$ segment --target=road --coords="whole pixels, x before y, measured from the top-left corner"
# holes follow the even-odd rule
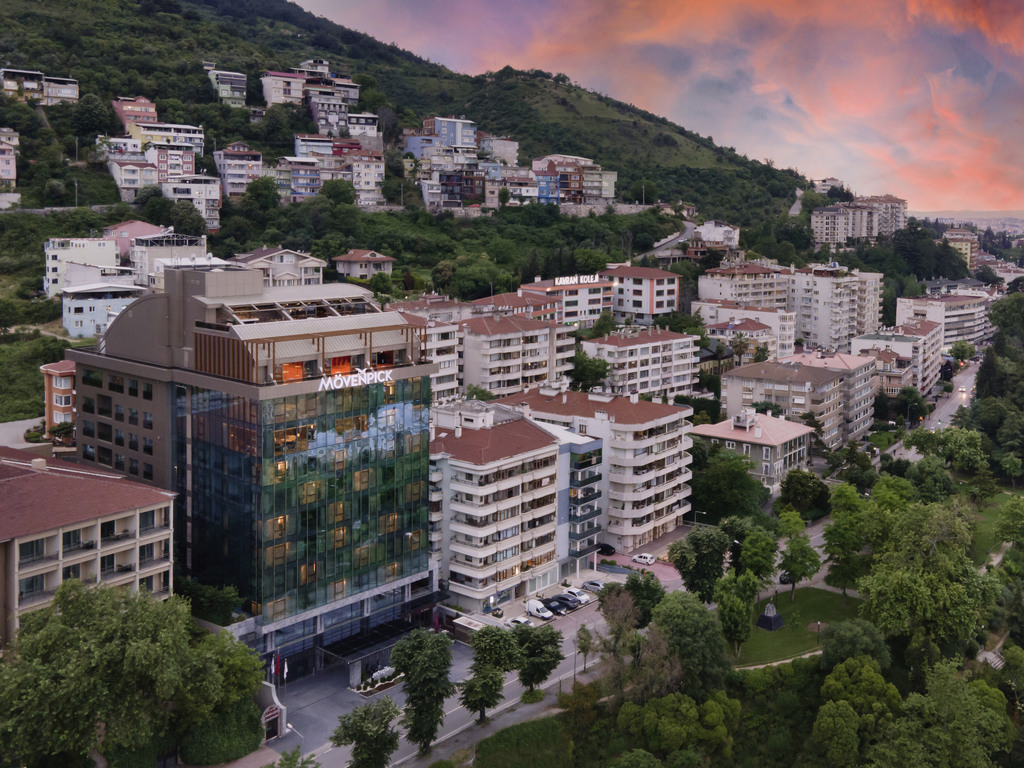
[[[926,428],[937,429],[950,426],[954,415],[960,406],[969,407],[974,395],[973,390],[977,371],[980,363],[971,363],[967,364],[952,380],[954,387],[953,392],[940,398],[931,414],[923,421]]]
[[[797,216],[801,213],[802,205],[802,198],[804,190],[797,188],[796,191],[796,200],[789,210],[789,216]]]

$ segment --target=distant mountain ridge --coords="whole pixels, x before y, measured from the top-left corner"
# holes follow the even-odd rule
[[[972,223],[982,229],[990,227],[995,231],[1005,231],[1009,233],[1024,233],[1024,210],[992,211],[950,210],[942,210],[938,211],[913,211],[908,214],[920,219],[942,220],[946,221],[951,220],[957,223]]]

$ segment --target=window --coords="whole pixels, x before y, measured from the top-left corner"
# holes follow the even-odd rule
[[[44,578],[42,574],[24,578],[19,580],[19,597],[23,599],[33,596],[44,591],[45,585]]]
[[[106,575],[115,571],[115,555],[107,555],[102,557],[101,556],[100,565],[101,575]]]
[[[112,415],[112,401],[110,397],[105,395],[97,395],[97,411],[98,415],[109,417]]]
[[[125,417],[125,412],[123,406],[119,404],[115,404],[114,409],[114,419],[117,421],[123,422]]]
[[[112,428],[110,424],[101,422],[97,424],[97,435],[98,439],[108,442],[110,442],[112,438]]]
[[[95,402],[94,398],[90,397],[84,397],[82,401],[82,411],[88,413],[95,413]]]
[[[72,531],[67,531],[62,534],[62,544],[65,554],[81,549],[82,545],[81,534],[80,528]]]
[[[153,429],[153,416],[151,412],[143,412],[143,428],[148,429]]]
[[[153,465],[148,463],[143,463],[143,478],[149,480],[153,480]]]
[[[124,393],[124,380],[122,376],[110,374],[108,382],[108,390],[113,392],[120,393]]]
[[[145,531],[152,530],[155,526],[155,510],[149,510],[140,513],[139,520],[140,530]]]
[[[128,423],[131,425],[138,425],[138,411],[133,408],[128,408]]]
[[[53,394],[53,404],[56,406],[62,407],[71,406],[71,396],[67,395]]]
[[[42,559],[45,554],[45,543],[43,539],[37,539],[32,541],[22,542],[19,546],[19,564],[24,564],[33,562]]]
[[[121,429],[114,429],[113,432],[114,439],[113,440],[114,444],[118,446],[124,446],[125,442],[124,437],[124,431]]]
[[[134,475],[139,475],[139,463],[137,459],[131,458],[133,459],[129,459],[129,474]]]
[[[130,450],[134,451],[138,451],[138,436],[133,433],[129,433],[128,438],[128,446]]]
[[[153,400],[153,387],[151,383],[144,382],[142,389],[142,396],[144,400]]]
[[[143,441],[143,453],[149,455],[153,455],[153,439],[144,436]]]
[[[138,381],[135,379],[128,379],[128,394],[134,397],[138,396]]]
[[[81,564],[75,564],[73,565],[65,566],[62,570],[62,581],[67,581],[71,579],[81,579]]]
[[[87,420],[82,420],[82,436],[91,438],[95,436],[95,422]]]

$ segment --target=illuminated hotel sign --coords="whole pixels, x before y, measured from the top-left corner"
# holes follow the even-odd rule
[[[601,275],[574,275],[572,276],[558,277],[554,278],[554,286],[560,286],[583,284],[591,284],[601,282]]]
[[[331,390],[378,383],[393,382],[391,369],[377,371],[370,369],[357,369],[354,374],[328,374],[323,376],[318,391]]]

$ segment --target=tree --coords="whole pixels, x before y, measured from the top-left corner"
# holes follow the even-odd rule
[[[791,580],[791,601],[795,599],[795,590],[798,582],[811,577],[821,569],[821,560],[816,550],[811,546],[809,538],[803,530],[803,522],[796,510],[784,513],[779,517],[792,517],[794,524],[799,523],[801,527],[800,532],[791,534],[783,551],[779,566],[781,570],[790,574]]]
[[[753,362],[765,362],[769,360],[770,356],[770,351],[766,345],[758,345],[753,358]]]
[[[766,583],[776,571],[776,558],[778,551],[778,543],[773,535],[762,529],[753,529],[742,541],[742,548],[737,565],[737,573],[751,573],[760,584]]]
[[[825,749],[827,765],[834,768],[851,768],[859,763],[860,755],[860,738],[858,734],[858,721],[857,714],[846,700],[830,700],[823,703],[819,709],[813,727],[812,735]]]
[[[588,355],[581,350],[577,350],[572,359],[573,368],[569,373],[573,388],[582,391],[587,391],[602,384],[608,375],[609,363],[602,359]]]
[[[730,340],[729,344],[740,362],[749,350],[752,343],[750,339],[742,333],[738,333]]]
[[[705,603],[711,602],[715,585],[722,575],[725,555],[729,547],[729,537],[718,527],[700,527],[692,530],[686,537],[673,542],[668,551],[668,557],[681,576],[688,591],[695,594]]]
[[[669,592],[654,610],[652,619],[653,625],[661,629],[680,664],[680,670],[685,688],[696,695],[709,693],[722,685],[728,666],[723,659],[724,639],[718,617],[696,596],[686,592]]]
[[[385,272],[378,272],[370,278],[368,285],[369,288],[377,297],[390,295],[394,288],[391,276]]]
[[[953,492],[955,487],[952,477],[946,467],[944,460],[937,456],[925,456],[910,466],[906,473],[906,478],[916,490],[918,499],[926,503],[945,501]]]
[[[735,656],[739,656],[741,644],[749,638],[752,627],[752,621],[753,599],[744,599],[739,589],[738,580],[731,570],[732,579],[726,578],[720,581],[715,590],[714,598],[718,608],[718,616],[724,638],[731,644]]]
[[[868,656],[857,656],[838,663],[825,679],[821,689],[821,695],[827,701],[846,701],[856,714],[856,719],[861,745],[874,739],[880,729],[892,721],[899,713],[902,701],[899,693],[893,684],[886,681],[876,660]]]
[[[350,713],[339,716],[339,725],[332,734],[330,740],[334,746],[353,745],[352,757],[349,763],[350,768],[387,768],[391,756],[399,746],[399,734],[393,726],[394,721],[401,715],[401,711],[391,698],[385,696],[375,702],[355,708]]]
[[[692,485],[692,503],[698,509],[703,509],[714,522],[727,515],[752,515],[757,514],[768,490],[750,474],[754,463],[748,458],[726,450],[720,450],[710,455],[707,469],[694,477]]]
[[[0,752],[14,765],[74,764],[91,753],[141,750],[159,737],[174,736],[251,697],[263,678],[258,657],[228,635],[194,635],[187,601],[174,597],[161,602],[144,591],[136,594],[104,586],[88,588],[75,579],[60,585],[50,606],[23,616],[20,628],[0,667],[0,699],[5,703],[0,716]]]
[[[975,378],[976,396],[978,400],[990,397],[997,397],[1003,395],[1003,386],[996,360],[996,355],[993,347],[989,346],[985,350],[982,360]],[[1016,295],[1024,296],[1024,292]]]
[[[207,233],[205,220],[195,206],[187,200],[177,200],[172,206],[169,213],[170,224],[174,227],[176,233],[198,236]]]
[[[637,628],[642,629],[650,623],[653,611],[667,593],[664,587],[651,571],[640,575],[634,571],[628,574],[624,589],[633,599],[637,620]]]
[[[965,491],[976,508],[984,501],[993,496],[999,492],[999,488],[991,471],[986,464],[981,467],[968,482],[965,488]]]
[[[610,311],[603,311],[589,330],[587,337],[591,339],[601,338],[610,334],[617,329],[617,325]]]
[[[1001,541],[1013,543],[1018,548],[1024,547],[1024,499],[1018,496],[1012,496],[999,511],[995,531],[996,535]]]
[[[469,711],[479,713],[478,722],[483,723],[486,719],[486,710],[497,706],[504,697],[503,693],[504,679],[503,674],[494,668],[485,667],[474,671],[472,677],[460,684],[460,703]]]
[[[408,740],[419,745],[421,754],[426,753],[444,720],[444,700],[455,693],[456,687],[448,680],[452,662],[452,640],[446,635],[419,628],[400,639],[391,651],[391,663],[398,672],[404,675],[403,688],[406,699],[404,718]]]
[[[599,596],[600,612],[608,625],[609,635],[603,639],[602,645],[605,651],[615,658],[621,657],[627,638],[637,626],[638,616],[633,597],[619,584],[607,584]]]
[[[303,757],[301,754],[301,745],[293,750],[283,752],[280,759],[273,763],[263,766],[263,768],[320,768],[320,763],[310,755]]]
[[[507,205],[511,197],[511,193],[508,187],[503,186],[499,189],[498,193],[498,197],[499,207],[503,210]]]
[[[514,635],[510,631],[492,626],[485,626],[474,633],[470,640],[470,645],[473,650],[473,657],[472,668],[478,668],[485,667],[495,669],[503,673],[509,672],[518,668],[522,660],[522,653]]]
[[[831,624],[822,631],[822,651],[821,664],[824,669],[830,670],[844,660],[860,656],[869,656],[877,662],[881,670],[889,669],[891,661],[889,649],[877,627],[863,619],[853,619]]]
[[[950,346],[950,353],[952,357],[961,363],[965,360],[975,356],[976,352],[976,347],[965,340],[957,340]]]
[[[833,488],[831,502],[831,522],[823,531],[825,551],[829,568],[825,580],[828,585],[841,589],[845,599],[847,592],[866,571],[867,559],[863,554],[866,538],[865,504],[852,486],[845,484]]]
[[[538,685],[545,682],[561,661],[565,658],[561,651],[562,633],[547,625],[535,627],[520,624],[515,626],[512,633],[520,649],[521,659],[519,666],[519,681],[531,691]]]
[[[339,204],[352,205],[356,203],[356,192],[355,188],[351,182],[343,179],[331,179],[324,182],[318,194],[328,199],[335,204]]]
[[[618,757],[610,764],[610,768],[662,768],[663,762],[654,755],[642,749],[632,749],[622,754]]]
[[[583,671],[586,672],[588,656],[593,652],[595,645],[594,636],[585,624],[578,628],[576,636],[576,648],[577,652],[582,654],[584,659],[584,667]]]
[[[101,99],[95,93],[88,93],[81,97],[73,109],[72,118],[72,123],[76,136],[82,136],[93,135],[106,132],[110,127],[115,114],[109,104]]]
[[[791,505],[804,519],[812,519],[816,513],[823,513],[828,510],[829,500],[829,488],[815,473],[796,468],[789,472],[783,480],[780,490],[779,503]]]
[[[482,387],[475,385],[467,385],[465,392],[465,396],[467,400],[471,400],[488,401],[496,399],[496,396],[488,390]]]

